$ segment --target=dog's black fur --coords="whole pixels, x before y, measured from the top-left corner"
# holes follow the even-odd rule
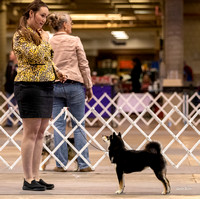
[[[141,171],[146,167],[150,167],[154,172],[157,178],[163,183],[164,187],[164,189],[163,194],[167,194],[170,193],[170,185],[168,180],[166,177],[166,162],[162,154],[161,153],[161,147],[159,143],[157,142],[151,142],[146,145],[144,150],[128,150],[126,149],[120,133],[117,136],[114,132],[113,135],[107,136],[103,136],[103,140],[110,143],[108,148],[109,152],[109,157],[111,161],[111,162],[116,164],[116,171],[119,183],[119,190],[115,193],[121,194],[123,191],[125,186],[123,176],[124,173],[129,173],[134,172]]]
[[[52,151],[53,151],[54,147],[54,138],[53,134],[49,133],[50,134],[45,135],[44,140],[44,142],[48,148]],[[69,144],[67,144],[68,148],[68,160],[72,160],[76,154],[74,150],[73,150]],[[43,146],[42,155],[42,162],[46,159],[49,154],[49,153]],[[49,160],[44,163],[41,167],[41,170],[45,171],[47,164],[48,166],[50,158]],[[73,145],[74,145],[74,138],[68,138],[69,142]],[[78,171],[78,163],[76,158],[75,162],[76,164],[76,169],[74,170]]]

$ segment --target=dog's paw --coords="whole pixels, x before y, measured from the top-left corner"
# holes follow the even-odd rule
[[[166,194],[170,194],[170,190],[169,189],[166,193]]]
[[[163,190],[162,195],[166,195],[170,193],[170,189],[169,191],[164,191]]]
[[[165,191],[164,191],[160,194],[165,195],[168,193]]]
[[[118,194],[122,194],[123,192],[123,190],[118,190],[114,193]]]
[[[40,171],[44,171],[44,168],[42,167],[39,168]]]

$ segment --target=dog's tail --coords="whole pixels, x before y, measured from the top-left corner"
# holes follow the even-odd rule
[[[161,152],[161,145],[157,142],[152,142],[148,143],[145,147],[145,150],[151,153],[160,154]]]

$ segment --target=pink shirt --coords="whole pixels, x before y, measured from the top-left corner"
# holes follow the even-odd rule
[[[51,37],[50,43],[53,49],[54,53],[53,60],[55,64],[63,73],[67,75],[67,79],[76,81],[80,82],[84,84],[86,88],[91,88],[92,84],[90,70],[86,56],[83,46],[79,37],[68,35],[67,33],[63,32],[56,32],[52,38]]]

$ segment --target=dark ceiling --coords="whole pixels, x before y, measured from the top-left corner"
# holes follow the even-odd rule
[[[73,29],[102,29],[109,28],[107,29],[134,28],[138,28],[142,29],[147,28],[161,28],[162,10],[163,6],[162,4],[163,0],[43,0],[49,6],[50,12],[54,12],[65,11],[71,14],[74,23]],[[15,25],[24,9],[32,0],[8,0],[4,2],[6,2],[8,10],[8,27],[11,27]],[[96,16],[95,18],[94,13]]]
[[[74,23],[73,28],[73,33],[74,33],[82,38],[87,40],[103,38],[107,38],[111,37],[110,32],[113,30],[125,30],[131,38],[132,37],[137,34],[140,36],[145,34],[147,35],[152,34],[157,35],[162,34],[162,30],[164,18],[164,0],[43,0],[49,6],[50,12],[66,12],[70,14]],[[15,30],[20,17],[23,12],[25,8],[32,0],[0,0],[4,2],[7,6],[7,30],[11,31]],[[184,16],[200,20],[200,12],[198,8],[195,10],[189,8],[195,8],[195,6],[188,6],[191,4],[195,4],[200,0],[184,0]]]

